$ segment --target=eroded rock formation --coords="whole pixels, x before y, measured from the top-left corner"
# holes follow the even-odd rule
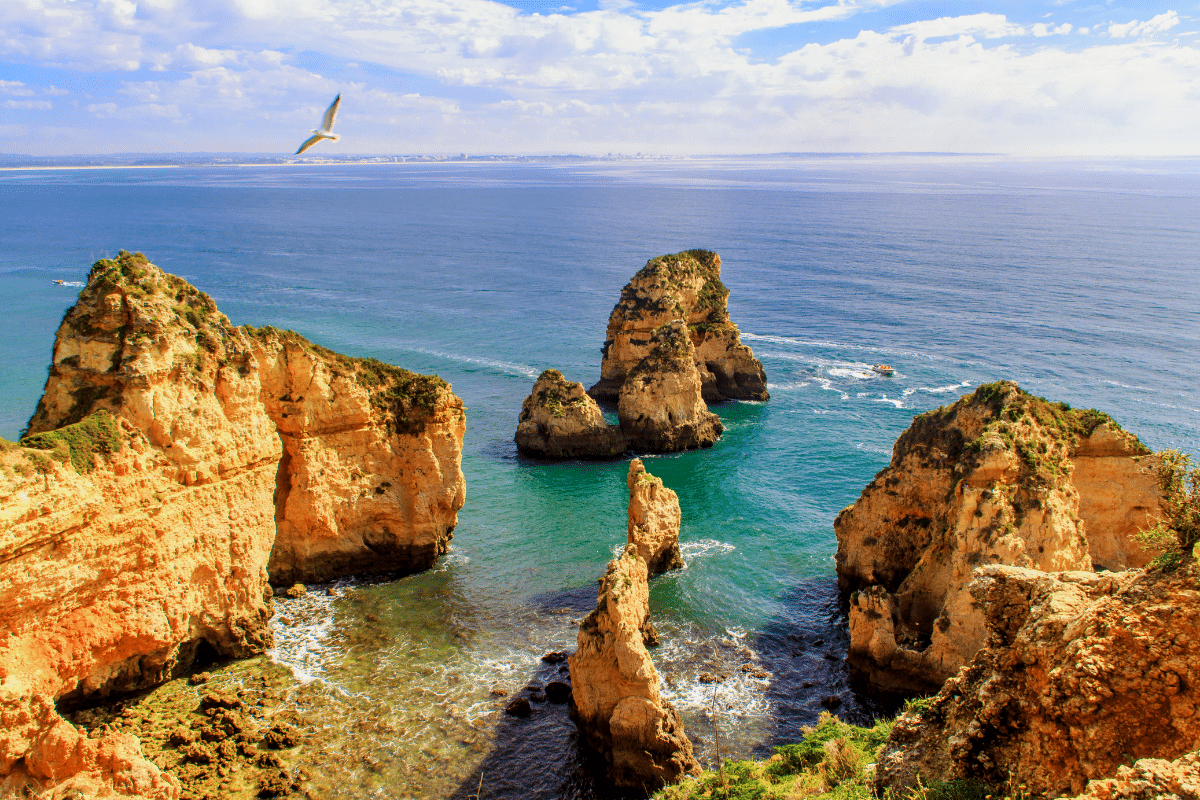
[[[694,346],[692,356],[702,383],[703,398],[708,402],[720,402],[728,399],[765,400],[769,398],[764,370],[750,349],[741,343],[737,327],[730,321],[726,305],[729,292],[720,279],[720,256],[702,249],[652,258],[626,285],[610,316],[601,369],[601,380],[588,391],[597,400],[618,401],[627,376],[651,352],[651,333],[672,321],[683,320]]]
[[[952,405],[919,416],[895,444],[892,461],[836,519],[838,581],[844,589],[857,589],[850,606],[851,662],[883,688],[926,690],[936,687],[971,658],[982,644],[985,633],[982,611],[974,605],[967,588],[976,567],[989,564],[1009,564],[1045,571],[1116,569],[1146,564],[1150,557],[1131,537],[1157,515],[1160,495],[1154,459],[1140,442],[1099,412],[1075,410],[1031,396],[1009,381],[985,386]]]
[[[568,659],[572,688],[572,715],[586,744],[606,761],[608,778],[618,787],[653,791],[699,769],[677,710],[660,695],[659,678],[643,642],[643,631],[648,624],[649,604],[648,575],[646,563],[630,545],[622,556],[610,562],[599,588],[597,607],[582,621],[577,639],[579,648]]]
[[[629,491],[628,520],[628,544],[636,548],[638,554],[647,564],[649,574],[654,575],[684,566],[679,546],[681,511],[676,493],[664,486],[662,480],[650,474],[639,459],[632,459],[626,483]]]
[[[551,459],[572,458],[615,458],[625,450],[625,440],[619,426],[607,424],[597,402],[587,395],[582,384],[567,381],[559,370],[550,369],[543,372],[536,381],[530,395],[524,402],[515,438],[518,451],[531,457]]]
[[[985,566],[971,587],[972,598],[986,611],[987,643],[968,666],[946,682],[928,710],[918,718],[908,714],[898,722],[878,762],[877,783],[895,790],[913,784],[918,776],[943,780],[969,778],[995,786],[1023,784],[1031,795],[1060,796],[1088,791],[1091,796],[1112,798],[1114,785],[1134,779],[1139,770],[1159,773],[1158,765],[1146,764],[1119,772],[1132,759],[1175,759],[1200,747],[1200,712],[1194,687],[1200,679],[1200,570],[1190,558],[1179,570],[1114,573],[1069,572],[1053,575],[1017,567]],[[1089,780],[1117,779],[1116,784],[1087,785]],[[1194,775],[1195,756],[1185,759]]]
[[[1173,761],[1161,759],[1140,759],[1131,766],[1120,766],[1115,777],[1091,781],[1084,792],[1074,800],[1164,800],[1168,798],[1178,798],[1182,800],[1200,800],[1200,752],[1191,752]]]
[[[724,429],[719,418],[708,410],[702,397],[700,376],[695,364],[694,349],[683,321],[675,320],[655,329],[649,337],[649,351],[626,376],[620,391],[618,413],[621,429],[629,446],[640,451],[662,453],[712,446]]]
[[[6,443],[0,480],[0,713],[0,775],[17,772],[38,782],[91,792],[90,785],[146,797],[176,797],[177,784],[139,756],[136,741],[122,735],[88,740],[54,712],[54,702],[77,703],[149,687],[188,667],[201,646],[229,658],[261,653],[269,643],[269,558],[283,580],[329,576],[328,565],[348,571],[423,568],[446,546],[463,494],[459,457],[463,424],[461,405],[443,381],[319,349],[294,334],[233,327],[208,296],[150,264],[139,254],[122,253],[116,261],[99,261],[58,332],[47,386],[20,448]],[[278,525],[281,547],[272,558]]]

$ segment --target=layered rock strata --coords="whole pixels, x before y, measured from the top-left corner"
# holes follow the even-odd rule
[[[618,413],[621,429],[629,446],[640,451],[658,453],[710,447],[722,433],[723,427],[718,417],[709,411],[702,397],[700,376],[695,364],[694,349],[683,321],[675,320],[655,329],[649,338],[649,353],[626,375],[619,394]]]
[[[836,519],[838,580],[843,589],[855,589],[850,608],[851,662],[882,688],[917,690],[933,689],[972,658],[984,640],[983,611],[974,604],[967,589],[975,568],[990,564],[1008,564],[1045,571],[1116,569],[1146,564],[1150,557],[1133,538],[1139,528],[1149,526],[1158,514],[1160,496],[1154,456],[1137,440],[1100,412],[1075,410],[1031,396],[1009,381],[985,386],[952,405],[919,416],[895,444],[892,461]]]
[[[632,459],[627,478],[629,493],[628,516],[628,544],[635,548],[640,558],[646,562],[649,574],[654,575],[684,566],[679,544],[681,512],[677,494],[664,486],[662,480],[650,474],[639,459]]]
[[[905,715],[897,724],[878,760],[877,783],[895,790],[914,785],[917,778],[947,780],[972,779],[996,786],[1023,785],[1030,795],[1054,797],[1083,792],[1109,798],[1120,783],[1136,780],[1139,773],[1157,774],[1169,785],[1167,770],[1143,761],[1131,771],[1121,766],[1137,759],[1175,760],[1200,748],[1200,710],[1194,688],[1200,680],[1200,569],[1190,560],[1174,572],[1064,573],[1053,575],[1017,567],[984,566],[970,589],[973,598],[986,611],[987,643],[971,663],[943,686],[929,709],[920,716]],[[1194,775],[1195,757],[1181,759]],[[1114,778],[1115,783],[1087,784]]]
[[[643,630],[648,626],[648,575],[646,563],[630,545],[621,557],[610,562],[600,584],[597,607],[582,621],[577,639],[579,648],[568,659],[572,688],[571,713],[587,746],[605,760],[607,778],[618,787],[651,791],[700,771],[677,710],[660,695],[658,675],[643,642]]]
[[[601,380],[588,391],[596,399],[609,402],[619,400],[627,376],[651,352],[651,333],[674,320],[683,320],[693,344],[692,355],[701,379],[703,397],[708,402],[719,402],[730,399],[768,400],[765,372],[750,349],[741,343],[738,328],[730,321],[727,309],[728,290],[720,279],[720,256],[707,250],[692,250],[651,259],[626,285],[610,316],[603,352]]]
[[[329,575],[329,562],[337,569],[416,569],[429,564],[448,539],[464,492],[458,463],[463,423],[461,404],[442,381],[319,349],[295,335],[233,327],[205,294],[148,263],[140,254],[122,253],[118,260],[98,262],[57,334],[50,376],[22,447],[5,444],[0,482],[0,644],[0,776],[19,773],[40,784],[151,797],[176,797],[176,782],[140,757],[136,740],[120,734],[90,740],[56,714],[55,701],[74,705],[145,688],[187,669],[200,648],[230,659],[264,651],[269,642],[269,561],[283,581]]]
[[[556,459],[572,458],[587,459],[616,457],[625,450],[625,439],[618,425],[608,425],[596,401],[587,395],[582,384],[567,381],[559,370],[549,369],[541,374],[523,405],[515,438],[518,451],[533,458]]]

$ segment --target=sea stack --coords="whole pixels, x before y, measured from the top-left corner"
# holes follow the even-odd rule
[[[515,438],[518,451],[526,456],[545,459],[594,459],[613,458],[625,451],[625,440],[619,426],[607,424],[597,402],[587,395],[581,383],[567,381],[560,371],[548,368],[539,376],[528,398],[524,401]]]
[[[618,400],[627,376],[651,352],[651,333],[674,320],[682,320],[694,345],[693,356],[701,381],[704,401],[712,403],[733,399],[748,400],[767,400],[769,396],[764,370],[749,348],[741,343],[738,328],[730,321],[727,309],[728,290],[721,280],[721,262],[718,254],[705,250],[692,250],[651,259],[626,285],[610,316],[601,367],[601,380],[588,391],[597,400],[613,402]]]
[[[708,410],[702,397],[700,376],[695,363],[695,351],[683,320],[674,320],[655,329],[649,336],[649,351],[627,374],[620,390],[618,412],[622,432],[631,448],[656,454],[711,446],[724,430],[719,418]]]
[[[628,518],[628,543],[636,549],[638,554],[647,564],[648,571],[651,576],[684,566],[679,546],[681,511],[676,493],[664,486],[662,480],[650,474],[639,459],[632,459],[627,478],[629,493]]]
[[[202,645],[225,659],[262,653],[270,643],[269,563],[283,582],[377,569],[421,570],[445,549],[464,496],[459,462],[464,421],[461,403],[444,382],[371,361],[340,356],[288,332],[233,327],[208,296],[137,255],[123,252],[117,259],[98,261],[58,331],[44,394],[21,442],[0,445],[0,598],[0,719],[0,777],[27,778],[62,795],[75,788],[88,796],[113,791],[147,797],[178,797],[177,781],[143,758],[136,738],[115,732],[92,740],[56,714],[55,703],[85,703],[144,689],[186,671]]]
[[[844,590],[855,590],[850,604],[851,664],[882,688],[924,691],[935,689],[973,657],[985,640],[984,611],[967,591],[975,568],[987,565],[1009,565],[1049,572],[1102,568],[1117,570],[1145,565],[1150,557],[1133,536],[1158,518],[1161,496],[1155,458],[1143,444],[1101,412],[1077,410],[1030,395],[1009,381],[986,385],[948,407],[919,415],[895,444],[892,461],[836,519],[838,582]]]
[[[620,557],[610,562],[600,584],[596,608],[582,621],[577,638],[578,648],[568,659],[572,688],[572,714],[585,744],[605,761],[607,778],[619,788],[653,791],[700,770],[677,710],[659,694],[659,678],[642,639],[648,623],[649,607],[648,573],[646,562],[631,544]]]
[[[1200,716],[1194,687],[1200,682],[1200,572],[1190,555],[1175,570],[1132,570],[1121,573],[1068,572],[1052,575],[1018,567],[988,566],[980,569],[969,593],[986,615],[986,645],[967,666],[947,681],[926,711],[899,719],[877,761],[877,787],[900,793],[922,781],[972,780],[990,786],[1021,786],[1028,796],[1062,797],[1086,791],[1094,798],[1196,797],[1196,749],[1200,739]]]

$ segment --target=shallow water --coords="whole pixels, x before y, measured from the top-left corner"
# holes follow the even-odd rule
[[[627,278],[654,255],[703,246],[721,253],[732,315],[767,370],[772,399],[717,407],[727,432],[711,450],[650,458],[646,467],[680,495],[686,569],[654,579],[650,603],[664,643],[655,653],[667,696],[679,707],[702,762],[714,759],[714,719],[725,755],[759,754],[792,739],[836,696],[843,716],[864,721],[879,707],[854,691],[844,666],[845,634],[834,581],[832,519],[889,460],[892,443],[916,413],[950,402],[981,382],[1013,377],[1035,394],[1107,411],[1155,448],[1176,447],[1200,455],[1200,402],[1194,389],[1200,331],[1200,162],[1027,162],[999,159],[761,159],[655,163],[435,165],[0,173],[4,360],[0,364],[0,434],[13,439],[40,395],[56,324],[78,289],[50,283],[82,279],[94,258],[134,249],[211,294],[233,321],[289,327],[341,352],[374,357],[447,378],[469,407],[463,466],[469,487],[451,552],[427,573],[389,582],[350,582],[278,604],[276,657],[309,684],[295,699],[328,733],[303,755],[326,797],[464,797],[476,792],[482,774],[485,797],[592,797],[598,792],[581,766],[565,707],[541,701],[525,721],[502,715],[510,695],[555,676],[541,654],[573,647],[576,621],[594,604],[596,580],[625,535],[626,462],[542,464],[519,458],[511,442],[518,411],[538,372],[552,366],[588,385],[596,379],[607,316]],[[315,195],[323,200],[319,216],[294,210]],[[720,685],[700,683],[703,671],[731,675]],[[880,361],[897,368],[891,379],[870,371]]]

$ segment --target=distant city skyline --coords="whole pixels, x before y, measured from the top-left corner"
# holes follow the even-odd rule
[[[242,152],[291,154],[337,92],[343,95],[337,143],[325,143],[323,156],[374,154],[742,154],[782,152],[983,152],[1054,156],[1200,155],[1200,5],[1111,2],[949,2],[734,0],[675,4],[596,0],[566,5],[540,0],[333,0],[10,0],[0,5],[0,153],[40,156],[134,153]]]

